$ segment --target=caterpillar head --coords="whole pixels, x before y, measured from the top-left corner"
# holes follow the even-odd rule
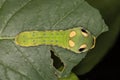
[[[77,28],[71,29],[69,35],[70,39],[69,37],[69,49],[77,53],[85,52],[95,47],[95,44],[96,40],[95,36],[94,36],[87,30],[81,27],[79,27]]]

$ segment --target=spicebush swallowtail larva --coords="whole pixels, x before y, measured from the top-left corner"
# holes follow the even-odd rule
[[[95,46],[95,38],[89,31],[84,29],[85,28],[79,27],[75,28],[74,28],[66,30],[59,30],[55,31],[57,30],[49,31],[27,31],[19,33],[15,38],[15,43],[18,45],[28,47],[32,46],[45,45],[51,45],[60,47],[65,48],[74,52],[77,53],[85,52],[91,49]]]

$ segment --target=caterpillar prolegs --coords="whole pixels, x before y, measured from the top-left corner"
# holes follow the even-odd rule
[[[89,31],[84,29],[85,28],[79,27],[75,28],[74,28],[66,30],[59,30],[43,31],[25,31],[18,34],[15,38],[15,43],[18,45],[27,47],[31,46],[46,45],[51,45],[60,47],[65,48],[74,52],[77,53],[85,52],[91,49],[95,46],[95,38]]]

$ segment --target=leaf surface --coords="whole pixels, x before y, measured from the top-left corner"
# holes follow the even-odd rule
[[[19,33],[23,31],[29,31],[38,30],[36,31],[43,30],[62,30],[71,28],[79,26],[82,26],[89,30],[91,33],[97,37],[99,35],[103,32],[108,30],[106,25],[105,24],[98,11],[92,7],[86,2],[83,0],[0,0],[0,38],[1,36],[0,45],[0,79],[3,80],[57,80],[58,77],[67,76],[68,76],[74,66],[75,66],[85,57],[86,53],[78,54],[76,54],[68,50],[62,48],[56,47],[46,46],[26,47],[22,47],[18,46],[13,42],[15,41],[10,39],[6,40],[2,39],[2,37],[14,37]],[[60,58],[64,65],[64,69],[61,72],[54,67],[53,64],[53,59],[51,58],[51,54],[50,50],[53,50],[54,54],[58,57]]]

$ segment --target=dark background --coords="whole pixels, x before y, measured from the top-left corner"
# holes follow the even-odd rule
[[[109,43],[109,44],[113,44],[112,45],[105,56],[103,58],[91,71],[85,74],[80,76],[80,80],[120,80],[120,4],[120,0],[86,0],[90,5],[98,9],[100,12],[102,16],[105,21],[106,24],[108,25],[109,29],[112,29],[111,32],[108,33],[112,36],[118,36],[116,37],[110,37],[112,38],[110,39],[116,38],[112,41],[112,39],[111,42],[113,42],[114,43]],[[119,33],[119,36],[116,34]],[[118,28],[119,30],[117,30]],[[119,32],[116,32],[117,31]]]
[[[79,79],[84,80],[120,80],[120,36],[119,36],[116,41],[113,47],[109,50],[107,54],[98,65],[97,65],[88,73],[79,77],[81,78]]]

